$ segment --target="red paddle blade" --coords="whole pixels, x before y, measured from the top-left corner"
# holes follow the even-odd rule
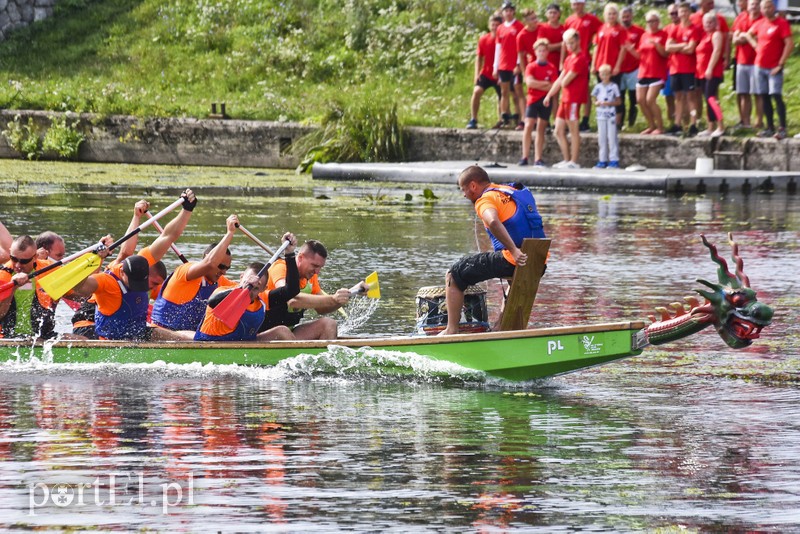
[[[12,295],[13,289],[15,285],[13,282],[10,281],[0,285],[0,301],[4,301]]]
[[[212,311],[212,314],[229,328],[234,329],[251,302],[249,289],[240,287],[232,290]]]

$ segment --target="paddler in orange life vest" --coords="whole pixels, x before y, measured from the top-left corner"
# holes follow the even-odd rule
[[[239,221],[237,215],[230,215],[226,221],[227,232],[220,242],[210,246],[205,250],[202,261],[196,262],[188,262],[178,267],[163,283],[153,306],[152,321],[155,325],[174,330],[189,330],[194,332],[203,320],[208,299],[218,287],[233,287],[238,284],[225,278],[224,274],[230,269],[232,260],[229,246],[233,238]]]
[[[33,238],[27,235],[22,235],[13,240],[9,248],[9,260],[0,269],[0,285],[14,280],[15,285],[10,296],[0,303],[0,337],[14,337],[17,323],[17,303],[15,295],[17,289],[29,283],[28,274],[54,263],[50,260],[37,258],[37,250]],[[50,298],[38,285],[35,278],[32,282],[35,296],[32,301],[30,311],[31,326],[37,337],[48,339],[55,337],[55,310],[57,302]],[[40,275],[44,277],[54,271]]]
[[[198,201],[191,189],[186,189],[181,195],[184,199],[180,213],[164,227],[162,233],[155,239],[151,245],[142,249],[138,254],[146,259],[150,267],[148,281],[150,293],[149,298],[157,298],[158,291],[167,276],[166,267],[161,260],[170,249],[171,245],[179,238],[191,218],[192,212]],[[94,320],[96,316],[96,307],[93,299],[89,299],[73,316],[73,333],[92,339],[98,339],[95,331]],[[139,234],[122,243],[116,259],[109,265],[108,270],[119,269],[123,260],[134,253],[137,245]],[[134,214],[127,230],[126,234],[138,227],[141,219],[149,208],[149,203],[144,200],[139,200],[134,207]]]
[[[493,278],[507,278],[512,276],[517,265],[524,266],[528,258],[519,248],[524,238],[545,238],[542,221],[530,190],[520,185],[499,185],[491,182],[485,170],[474,164],[462,171],[458,178],[458,184],[464,196],[473,203],[477,214],[481,219],[494,247],[494,251],[468,255],[455,262],[446,275],[446,303],[448,314],[448,326],[440,335],[457,334],[464,300],[464,292],[468,286]]]
[[[279,325],[290,327],[298,340],[334,339],[338,337],[338,324],[333,318],[324,317],[300,324],[305,309],[314,309],[319,315],[334,312],[348,302],[353,293],[367,290],[366,284],[362,281],[349,289],[341,288],[331,295],[326,294],[321,288],[318,277],[327,260],[328,252],[321,242],[314,240],[308,240],[300,247],[296,260],[300,278],[300,291],[295,298],[278,306],[269,305],[262,330],[266,330]],[[285,263],[279,260],[269,270],[267,291],[272,291],[281,287],[287,283],[287,268]]]
[[[157,340],[188,340],[190,336],[158,327],[148,326],[147,319],[150,286],[149,279],[151,267],[147,258],[139,255],[133,255],[125,259],[119,264],[112,266],[104,272],[92,274],[72,290],[76,293],[85,296],[91,295],[96,304],[95,319],[95,332],[100,339],[144,341]],[[102,256],[109,254],[106,249],[98,253]]]
[[[249,287],[250,297],[250,304],[234,328],[230,328],[213,314],[213,309],[231,293],[232,288],[220,288],[209,298],[204,318],[193,339],[199,341],[254,341],[291,340],[296,338],[286,326],[277,326],[259,333],[259,328],[264,320],[266,306],[275,307],[285,303],[300,292],[299,277],[295,257],[296,237],[291,233],[285,233],[282,239],[291,242],[284,254],[287,267],[287,283],[283,287],[266,292],[266,299],[262,300],[260,293],[264,292],[267,283],[266,276],[257,277],[264,264],[259,262],[251,263],[241,276],[239,287]]]

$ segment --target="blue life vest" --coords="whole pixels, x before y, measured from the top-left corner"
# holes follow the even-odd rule
[[[528,188],[518,183],[505,184],[507,188],[488,187],[484,192],[495,191],[508,196],[513,200],[516,206],[516,210],[513,216],[502,222],[508,233],[517,247],[521,246],[524,238],[545,238],[542,219],[537,209],[534,197]],[[505,249],[502,243],[486,228],[488,234],[496,251]]]
[[[163,292],[172,276],[174,271],[164,282],[154,303],[152,315],[153,323],[172,330],[196,330],[203,320],[207,303],[211,295],[217,288],[218,284],[208,284],[204,276],[197,293],[192,299],[182,304],[177,304],[168,300],[163,297]]]
[[[119,309],[110,316],[102,314],[98,306],[95,311],[95,330],[97,335],[106,339],[119,340],[132,340],[144,339],[147,328],[147,315],[149,303],[149,296],[148,291],[131,291],[114,273],[108,272],[106,273],[115,278],[122,292],[122,302]]]
[[[255,340],[265,316],[265,310],[263,305],[256,311],[246,310],[239,322],[235,330],[226,335],[218,336],[209,335],[199,330],[195,333],[194,339],[198,341],[250,341]]]

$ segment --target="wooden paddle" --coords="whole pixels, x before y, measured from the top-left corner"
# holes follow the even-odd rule
[[[99,244],[93,245],[60,260],[28,274],[29,279],[30,279],[56,268],[73,260],[85,254],[95,250],[102,245],[100,242]],[[10,296],[15,285],[15,282],[10,281],[0,285],[0,301],[4,301]]]
[[[187,258],[184,256],[174,243],[169,246],[173,251],[184,264],[188,262]],[[159,234],[163,234],[164,229],[158,222],[154,220],[152,224]],[[152,219],[153,215],[149,211],[145,211],[145,213],[148,217]]]
[[[93,273],[102,263],[102,258],[96,253],[102,250],[102,245],[85,254],[65,267],[40,280],[39,284],[52,299],[57,300]],[[182,204],[185,198],[181,197],[133,230],[110,245],[107,249],[110,251],[137,234],[142,230]]]
[[[271,255],[275,253],[264,243],[248,230],[242,225],[237,223],[236,227],[240,230],[255,243],[269,254]]]
[[[249,283],[247,286],[235,288],[212,310],[212,314],[229,328],[235,328],[251,302],[250,294],[250,290],[253,286]],[[265,275],[269,268],[290,244],[290,240],[286,240],[258,273],[259,278]]]

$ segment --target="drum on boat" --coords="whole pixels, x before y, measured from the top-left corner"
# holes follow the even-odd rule
[[[416,298],[416,322],[418,332],[428,335],[435,335],[444,330],[447,324],[447,314],[445,293],[447,289],[443,286],[427,286],[419,289]],[[488,313],[486,302],[486,290],[478,286],[469,286],[465,292],[465,298],[460,320],[459,327],[461,333],[484,332],[489,330]]]

